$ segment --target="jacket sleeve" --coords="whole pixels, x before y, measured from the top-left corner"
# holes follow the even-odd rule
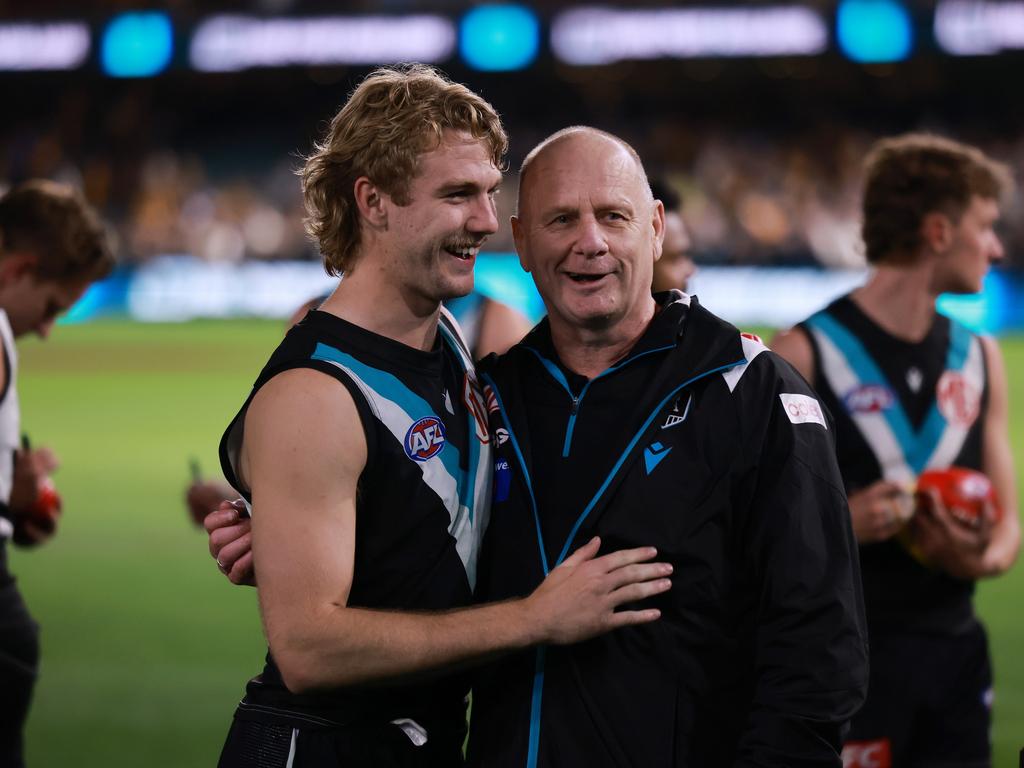
[[[867,638],[857,547],[835,454],[834,432],[830,417],[806,383],[775,356],[763,355],[759,372],[744,383],[749,480],[743,545],[755,591],[756,621],[754,637],[755,673],[753,697],[737,753],[736,766],[838,766],[847,722],[865,700],[868,679]]]

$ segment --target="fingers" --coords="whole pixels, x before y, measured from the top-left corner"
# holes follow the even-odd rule
[[[673,570],[672,565],[667,563],[655,563],[653,564],[633,564],[617,569],[610,574],[610,589],[614,591],[629,584],[644,582],[665,578],[671,574]]]
[[[232,570],[236,563],[245,555],[251,552],[251,533],[248,531],[241,536],[223,545],[218,551],[215,556],[219,566],[223,571],[228,572]]]
[[[246,519],[235,524],[218,528],[209,532],[208,542],[211,555],[215,558],[221,558],[223,549],[233,543],[250,535],[251,523]]]
[[[256,585],[252,552],[250,550],[236,560],[226,574],[229,580],[236,585]]]
[[[615,607],[625,604],[640,601],[658,594],[664,593],[671,589],[671,580],[667,578],[660,578],[654,580],[628,584],[610,593],[611,606]]]
[[[660,618],[661,614],[660,610],[656,609],[644,609],[646,610],[624,611],[613,613],[609,620],[609,629],[617,629],[622,627],[631,626],[654,622]]]
[[[32,451],[37,471],[43,474],[50,474],[59,468],[59,461],[56,455],[51,448],[43,446]]]
[[[650,560],[657,555],[657,549],[653,547],[640,547],[632,549],[615,551],[596,559],[595,563],[607,573],[633,564]]]
[[[580,547],[561,563],[559,567],[567,566],[571,567],[591,559],[596,555],[600,548],[600,538],[596,536]]]
[[[203,525],[208,533],[212,533],[216,530],[239,523],[240,518],[238,509],[230,502],[223,501],[217,509],[207,514],[203,521]]]

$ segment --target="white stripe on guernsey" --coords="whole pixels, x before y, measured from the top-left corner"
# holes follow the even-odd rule
[[[473,360],[467,354],[468,346],[465,342],[465,336],[459,323],[447,308],[441,305],[440,310],[441,318],[440,322],[446,321],[450,327],[454,336],[458,339],[458,343],[451,345],[456,348],[461,359],[463,368],[470,371],[474,370]]]
[[[741,336],[742,347],[746,363],[734,367],[726,371],[722,375],[730,392],[733,392],[739,381],[747,369],[750,362],[760,354],[769,350],[763,343]]]
[[[493,473],[493,461],[490,444],[481,444],[474,493],[474,513],[472,521],[465,507],[460,507],[461,517],[451,526],[450,533],[456,540],[456,548],[465,567],[471,587],[475,589],[475,577],[477,570],[477,560],[489,518],[492,479]],[[475,433],[470,432],[468,440],[477,440]]]
[[[293,728],[292,730],[290,747],[285,768],[293,768],[294,761],[296,754],[298,728]]]
[[[423,462],[414,462],[421,470],[425,484],[434,491],[448,510],[451,520],[449,531],[458,539],[457,532],[463,532],[463,518],[468,518],[468,510],[460,505],[457,481],[445,468],[439,453]],[[356,384],[364,395],[375,415],[393,435],[404,449],[406,433],[416,420],[429,414],[409,414],[397,403],[384,397],[373,389],[352,369],[335,361],[329,361],[347,374]]]
[[[850,413],[851,418],[876,457],[884,479],[903,484],[915,482],[915,474],[907,463],[902,447],[890,427],[882,411]],[[862,383],[849,365],[845,357],[827,335],[812,327],[811,332],[817,341],[822,357],[822,369],[830,387],[841,403],[845,394],[859,387]],[[882,382],[869,382],[876,385]]]
[[[450,532],[456,540],[456,548],[467,572],[470,585],[474,590],[478,555],[489,519],[493,466],[492,443],[477,443],[477,464],[472,499],[473,515],[464,507],[460,507],[460,517],[452,523]],[[466,346],[458,323],[447,309],[441,306],[441,332],[454,337],[448,344],[456,349],[461,359],[463,368],[476,382],[473,361],[466,351]],[[469,420],[468,441],[477,440],[473,416],[463,409],[462,416]],[[472,456],[469,443],[467,443],[467,466]],[[464,393],[459,393],[460,403],[464,398]]]
[[[20,409],[17,389],[18,355],[13,332],[6,313],[0,308],[0,339],[5,350],[10,369],[7,373],[7,392],[0,404],[0,502],[9,503],[13,482],[14,456],[20,445]],[[0,518],[0,538],[9,537],[12,533],[6,520]]]
[[[945,468],[953,465],[962,448],[973,424],[963,425],[948,422],[943,434],[926,464],[926,468]],[[980,340],[976,336],[972,336],[966,358],[961,373],[980,398],[984,386],[985,374],[984,358],[982,353]]]

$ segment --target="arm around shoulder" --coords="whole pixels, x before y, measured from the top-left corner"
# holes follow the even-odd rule
[[[246,417],[241,467],[253,500],[252,543],[266,637],[287,686],[297,692],[362,683],[447,667],[500,652],[547,642],[574,642],[617,627],[656,619],[656,610],[617,611],[617,607],[669,589],[667,565],[643,562],[654,556],[653,550],[637,549],[596,557],[599,541],[592,541],[558,567],[530,597],[504,603],[432,613],[404,613],[347,606],[354,566],[357,483],[367,460],[367,448],[359,414],[349,391],[332,378],[315,370],[300,369],[279,374],[258,392]]]

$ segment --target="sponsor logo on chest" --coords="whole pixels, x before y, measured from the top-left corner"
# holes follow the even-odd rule
[[[867,384],[855,388],[846,393],[842,400],[848,412],[852,414],[875,413],[887,410],[893,406],[896,400],[895,395],[891,389],[886,386],[877,384]]]
[[[981,393],[960,371],[946,371],[940,378],[936,386],[936,398],[939,411],[948,423],[963,427],[968,427],[973,424],[979,413]]]
[[[418,462],[424,462],[437,455],[444,448],[446,441],[444,424],[438,417],[431,415],[419,419],[413,423],[407,432],[404,442],[404,450],[409,458]]]

